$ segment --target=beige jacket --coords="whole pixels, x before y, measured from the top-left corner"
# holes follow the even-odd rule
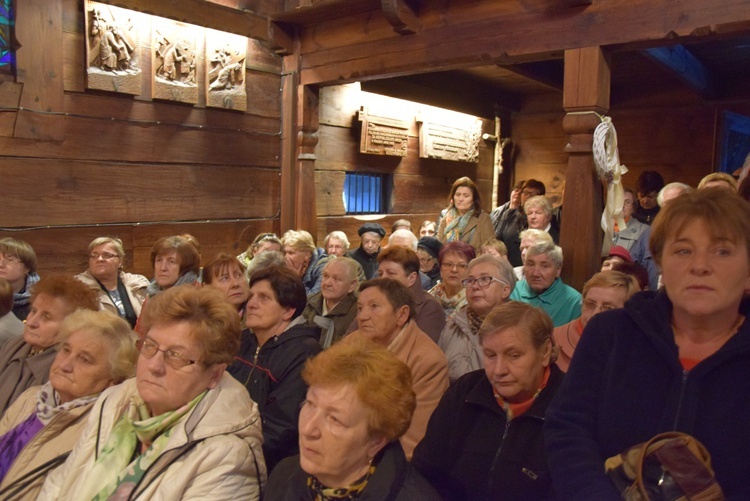
[[[61,456],[71,451],[79,437],[87,421],[87,416],[93,405],[92,403],[64,412],[59,413],[32,438],[17,456],[0,485],[0,499],[36,499],[46,477],[55,467],[36,477],[31,473],[35,469]],[[0,422],[0,436],[16,427],[36,412],[37,395],[41,387],[37,386],[26,390],[8,409]],[[14,490],[28,480],[32,480],[22,490]],[[60,461],[57,468],[64,463]]]
[[[410,320],[392,342],[388,348],[398,359],[406,364],[411,371],[413,380],[413,388],[416,394],[416,408],[410,426],[400,441],[406,455],[410,461],[414,449],[419,442],[424,437],[429,419],[449,385],[447,363],[446,357],[438,347],[423,331],[419,329],[414,321]],[[343,339],[364,336],[360,331],[356,331]]]
[[[473,246],[478,253],[480,246],[487,241],[495,238],[495,231],[490,216],[484,211],[477,216],[472,216],[462,232],[461,240]],[[438,240],[445,244],[445,231],[447,223],[444,216],[440,222],[437,235]],[[470,234],[469,238],[464,237]],[[470,231],[475,228],[475,231]]]
[[[266,469],[262,451],[261,422],[257,405],[251,400],[245,388],[226,372],[216,388],[209,390],[203,399],[175,425],[164,452],[149,469],[129,499],[156,501],[193,500],[258,500],[260,495],[259,483],[266,483]],[[137,391],[135,377],[104,391],[94,405],[87,426],[65,465],[48,476],[38,500],[78,501],[76,493],[93,465],[98,442],[99,451],[106,444],[114,426]]]
[[[119,277],[127,291],[130,302],[137,317],[140,315],[142,305],[146,298],[146,290],[149,284],[149,280],[142,275],[120,272]],[[97,296],[103,310],[107,310],[119,315],[117,308],[112,301],[109,296],[99,285],[97,281],[92,275],[89,269],[75,277],[97,293]]]

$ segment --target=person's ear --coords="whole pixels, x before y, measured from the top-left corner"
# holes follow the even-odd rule
[[[407,277],[408,286],[410,287],[413,286],[419,276],[418,272],[411,272]]]
[[[403,305],[396,310],[396,314],[397,326],[402,327],[409,321],[410,309],[408,305]]]
[[[354,290],[357,288],[358,282],[356,279],[352,281],[347,291],[348,294],[354,292]]]
[[[209,367],[210,375],[208,386],[208,389],[213,389],[217,386],[221,379],[227,367],[227,363],[218,363],[220,364],[215,364]]]
[[[287,307],[282,316],[283,321],[290,321],[295,313],[296,309],[291,307]]]

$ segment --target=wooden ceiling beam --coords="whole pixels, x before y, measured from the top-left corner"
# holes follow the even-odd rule
[[[384,15],[390,24],[394,27],[394,31],[402,35],[413,34],[418,32],[421,28],[416,10],[404,0],[381,0],[381,5]]]
[[[682,45],[675,45],[673,46],[652,48],[641,51],[645,56],[659,64],[673,74],[690,88],[706,99],[713,100],[716,96],[714,80],[709,69],[686,48]]]
[[[552,90],[563,92],[564,71],[562,65],[558,68],[546,62],[540,63],[531,63],[512,65],[497,65],[502,68],[525,78],[532,80],[545,86]]]

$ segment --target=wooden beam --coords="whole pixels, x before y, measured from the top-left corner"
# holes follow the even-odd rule
[[[298,86],[297,91],[298,115],[297,124],[296,195],[296,213],[295,217],[296,227],[305,229],[313,235],[317,235],[317,211],[312,209],[316,207],[315,150],[318,140],[319,116],[319,91],[316,87],[308,86]]]
[[[587,6],[593,4],[593,0],[563,0],[563,4],[569,7],[574,7]]]
[[[272,42],[269,32],[269,19],[250,11],[238,9],[203,0],[98,0],[104,3],[149,14],[239,35],[263,41]]]
[[[563,65],[558,66],[557,61],[544,61],[511,65],[498,65],[503,68],[516,74],[535,81],[553,90],[563,92]]]
[[[404,0],[381,0],[381,4],[384,16],[393,27],[394,31],[402,35],[413,34],[420,31],[421,25],[416,10]]]
[[[296,229],[296,220],[297,204],[296,192],[298,188],[296,173],[296,115],[298,107],[297,96],[299,60],[299,52],[294,52],[283,58],[282,79],[282,103],[281,130],[282,134],[281,143],[281,194],[280,229],[282,233],[290,229]]]
[[[650,59],[655,61],[675,75],[689,87],[697,92],[706,99],[714,99],[716,95],[715,88],[711,74],[707,67],[686,48],[682,45],[674,45],[674,46],[651,48],[641,52]]]

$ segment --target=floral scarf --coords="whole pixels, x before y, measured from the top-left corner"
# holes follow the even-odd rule
[[[90,404],[98,398],[99,394],[90,395],[67,402],[63,404],[59,404],[59,394],[52,387],[50,382],[46,382],[40,389],[37,395],[36,414],[37,418],[46,426],[56,415]]]
[[[318,479],[313,476],[308,476],[307,485],[314,497],[314,501],[349,501],[358,499],[364,490],[370,477],[376,471],[376,466],[371,464],[364,476],[363,476],[347,487],[339,488],[330,488],[323,485]]]
[[[484,319],[480,317],[472,308],[467,305],[466,310],[469,327],[473,335],[477,335],[480,328]]]
[[[443,282],[438,282],[433,288],[428,291],[428,294],[432,295],[440,303],[444,310],[446,315],[446,320],[452,318],[458,310],[467,304],[466,295],[466,290],[462,288],[458,293],[451,297],[448,296]]]
[[[469,221],[474,214],[474,209],[470,209],[464,215],[459,215],[458,211],[453,207],[451,207],[446,215],[445,239],[444,244],[456,240],[461,240],[466,241],[470,240],[475,227],[469,234],[464,235],[464,230]]]
[[[147,470],[159,457],[167,446],[173,427],[198,404],[208,391],[206,390],[189,402],[176,410],[152,417],[145,403],[137,394],[132,397],[127,409],[114,426],[108,440],[103,447],[90,472],[77,495],[78,499],[90,499],[94,501],[102,501],[110,499],[127,499]],[[138,456],[138,448],[141,444],[148,448]]]

